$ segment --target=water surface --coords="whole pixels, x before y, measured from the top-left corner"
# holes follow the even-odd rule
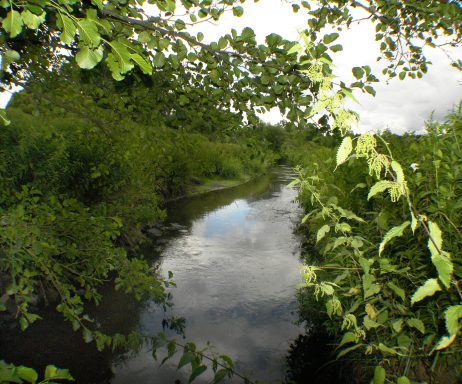
[[[285,186],[293,176],[289,168],[280,167],[269,175],[240,187],[177,202],[169,206],[169,217],[171,222],[185,227],[160,250],[160,265],[163,275],[172,270],[177,287],[173,292],[175,306],[174,315],[186,317],[186,336],[198,344],[212,343],[217,351],[232,356],[239,371],[254,379],[264,380],[268,382],[282,382],[285,373],[284,358],[291,341],[299,334],[300,329],[295,323],[297,319],[295,290],[300,280],[300,243],[293,233],[293,227],[299,220],[300,212],[294,200],[297,192]],[[128,383],[131,377],[139,383],[148,383],[155,376],[160,383],[173,378],[185,379],[186,375],[176,372],[172,364],[160,369],[154,366],[150,358],[141,354],[116,367],[116,383]],[[141,315],[139,330],[144,333],[154,332],[157,328],[156,315],[147,311]]]

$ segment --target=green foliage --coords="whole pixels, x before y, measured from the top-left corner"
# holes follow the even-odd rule
[[[92,321],[84,312],[84,303],[89,300],[99,304],[101,297],[98,289],[115,274],[116,287],[132,293],[137,300],[147,297],[159,303],[167,304],[167,295],[162,280],[154,275],[145,261],[137,259],[129,260],[125,251],[114,245],[121,226],[120,220],[108,217],[95,217],[89,209],[84,207],[75,200],[44,197],[36,190],[24,186],[21,192],[16,193],[17,203],[2,212],[2,222],[5,227],[0,237],[2,255],[0,265],[3,291],[15,306],[22,330],[40,318],[37,314],[31,312],[29,305],[33,297],[40,297],[47,302],[58,294],[58,304],[56,308],[72,325],[75,330],[82,329],[85,334],[91,326]]]
[[[461,328],[460,292],[460,228],[462,224],[460,206],[462,168],[460,147],[462,114],[459,110],[449,116],[445,124],[429,123],[427,135],[399,137],[386,133],[381,137],[369,135],[349,138],[347,145],[343,142],[337,153],[325,147],[311,145],[314,159],[330,153],[330,160],[325,160],[322,166],[312,163],[299,170],[300,199],[308,213],[303,220],[309,229],[311,240],[324,259],[313,255],[306,261],[313,265],[305,268],[305,294],[312,294],[325,303],[326,327],[339,336],[339,358],[352,354],[361,355],[366,364],[380,361],[382,367],[376,368],[373,382],[383,382],[386,368],[388,378],[405,383],[408,377],[417,380],[427,380],[418,370],[419,362],[430,363],[436,351],[444,350],[445,354],[439,357],[438,364],[460,364],[460,339],[458,335]],[[369,172],[356,160],[346,161],[350,153],[367,161]],[[410,361],[405,369],[393,363],[394,356]],[[366,220],[358,220],[343,207],[350,208]],[[405,231],[410,226],[413,231]],[[338,164],[342,165],[332,172]]]
[[[161,361],[162,364],[174,357],[177,353],[181,352],[182,354],[177,365],[177,369],[185,369],[189,366],[191,372],[188,382],[191,383],[210,368],[214,374],[211,383],[218,384],[226,379],[230,379],[235,377],[241,379],[244,383],[253,384],[253,381],[237,372],[233,361],[229,356],[217,354],[212,351],[209,344],[205,348],[199,349],[194,342],[189,342],[182,344],[175,340],[171,339],[167,339],[164,333],[160,333],[150,338],[150,343],[152,347],[152,353],[155,360],[158,359],[157,355],[159,348],[166,348],[167,354]]]
[[[53,365],[48,365],[45,369],[43,377],[39,382],[39,375],[34,369],[23,366],[15,366],[12,364],[8,364],[1,360],[0,363],[0,383],[34,383],[43,384],[52,383],[56,380],[75,381],[68,370],[58,368]]]

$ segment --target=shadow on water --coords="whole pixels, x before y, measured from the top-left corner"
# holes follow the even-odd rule
[[[352,384],[359,383],[354,374],[354,368],[352,364],[343,360],[336,360],[336,351],[334,347],[334,339],[327,333],[320,328],[304,334],[300,334],[291,344],[286,358],[287,364],[287,373],[285,383],[290,384]]]
[[[54,310],[52,306],[41,309],[38,313],[44,320],[38,321],[21,333],[16,323],[4,323],[0,329],[0,357],[9,363],[33,367],[39,372],[43,372],[46,366],[50,364],[69,369],[77,383],[96,384],[107,384],[112,382],[114,375],[112,368],[113,362],[125,359],[125,354],[111,352],[107,349],[101,352],[97,351],[93,343],[85,343],[80,332],[73,331],[70,323],[64,321],[62,315]],[[104,298],[100,306],[88,308],[88,312],[95,320],[104,332],[109,334],[117,332],[127,333],[136,327],[139,320],[138,315],[141,310],[142,305],[123,293],[115,291],[108,286],[103,289]]]

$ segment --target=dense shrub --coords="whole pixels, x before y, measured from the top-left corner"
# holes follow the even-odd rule
[[[460,321],[462,314],[460,280],[462,276],[461,237],[462,156],[459,144],[462,138],[462,115],[459,111],[450,115],[444,124],[434,123],[427,124],[427,134],[422,136],[407,135],[400,137],[385,132],[381,138],[369,136],[356,139],[356,149],[348,159],[343,155],[344,145],[340,147],[335,160],[331,149],[308,144],[298,145],[305,150],[309,147],[308,157],[313,159],[300,173],[300,198],[308,212],[303,221],[308,225],[311,242],[316,245],[318,257],[309,256],[304,273],[306,281],[305,294],[325,302],[325,327],[338,337],[339,355],[363,360],[363,364],[375,366],[376,375],[381,377],[384,367],[392,380],[405,375],[414,380],[453,382],[458,371],[447,372],[447,366],[460,367],[460,338],[456,337],[462,327]],[[369,158],[370,173],[363,164],[364,150],[375,151]],[[330,154],[332,158],[316,165],[314,160]],[[293,149],[292,158],[297,158],[297,149]],[[407,379],[402,377],[400,382],[405,383]],[[383,152],[385,157],[376,157]],[[374,164],[380,159],[380,166]]]

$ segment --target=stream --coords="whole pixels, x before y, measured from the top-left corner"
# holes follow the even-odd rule
[[[173,202],[168,205],[168,221],[149,230],[155,245],[143,250],[145,257],[157,265],[161,274],[165,276],[171,271],[177,287],[172,288],[174,307],[168,314],[185,318],[185,340],[176,335],[178,341],[192,340],[200,347],[210,342],[215,352],[231,356],[236,365],[236,370],[252,379],[272,383],[281,383],[286,375],[285,359],[290,345],[303,330],[297,323],[296,285],[300,282],[300,241],[294,233],[294,226],[298,223],[301,212],[294,200],[298,192],[286,187],[294,175],[289,167],[279,166],[269,174],[239,186]],[[78,383],[93,383],[136,384],[188,382],[189,370],[175,370],[178,359],[169,361],[161,367],[153,359],[149,348],[136,352],[117,354],[109,351],[97,352],[92,344],[84,344],[79,333],[73,333],[57,314],[50,313],[46,322],[38,322],[23,333],[1,338],[0,356],[7,361],[38,367],[50,363],[70,369]],[[108,289],[102,304],[95,309],[95,315],[103,328],[109,332],[128,332],[132,330],[151,335],[161,330],[162,310],[152,303],[136,303],[123,294]],[[212,377],[205,374],[195,382],[204,383]],[[235,377],[231,382],[242,382]],[[169,336],[176,337],[172,331]]]

